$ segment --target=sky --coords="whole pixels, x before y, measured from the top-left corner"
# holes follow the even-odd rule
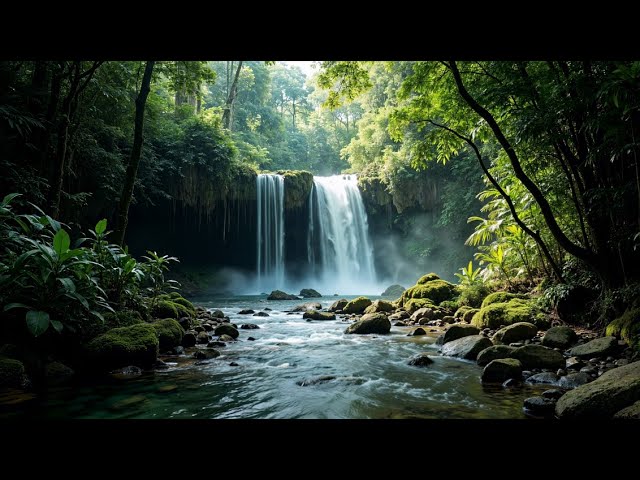
[[[298,66],[303,72],[307,77],[309,77],[318,71],[317,66],[315,69],[312,67],[313,61],[284,61],[280,62],[291,66]]]

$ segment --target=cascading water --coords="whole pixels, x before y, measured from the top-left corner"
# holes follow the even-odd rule
[[[308,234],[309,262],[312,272],[317,272],[322,288],[328,293],[328,289],[341,294],[364,293],[377,288],[372,245],[369,237],[367,216],[355,175],[335,175],[327,177],[314,177],[314,185],[310,202],[310,206]],[[319,256],[312,251],[317,247],[319,251]]]
[[[285,241],[284,218],[284,179],[283,175],[267,174],[259,174],[257,178],[257,286],[260,291],[284,288],[285,274],[285,254],[284,249]]]

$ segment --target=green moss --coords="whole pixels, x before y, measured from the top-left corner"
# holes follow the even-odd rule
[[[151,316],[154,318],[171,318],[178,319],[178,312],[174,303],[170,301],[166,300],[159,300],[151,310]]]
[[[458,307],[458,302],[455,300],[447,300],[440,302],[439,306],[444,309],[448,310],[452,312],[456,311]]]
[[[488,295],[482,302],[481,307],[483,308],[491,304],[498,303],[504,303],[509,301],[513,299],[526,299],[527,297],[526,295],[510,293],[508,292],[495,292]]]
[[[472,308],[464,313],[462,317],[462,320],[466,322],[471,323],[474,315],[480,310],[476,308]]]
[[[474,308],[478,308],[482,305],[483,299],[489,295],[490,291],[487,287],[481,284],[472,285],[466,286],[461,287],[461,293],[458,299],[458,303],[461,305],[466,305]]]
[[[615,336],[626,341],[628,345],[640,351],[640,308],[632,308],[634,309],[629,309],[620,317],[612,321],[606,328],[606,336]]]
[[[519,322],[529,322],[532,320],[533,310],[530,304],[518,298],[513,298],[507,302],[497,303],[492,303],[480,309],[472,318],[472,324],[480,328],[487,328],[494,329],[498,328],[502,325],[507,326]]]
[[[149,366],[155,362],[158,354],[159,342],[155,328],[148,324],[138,324],[133,326],[115,328],[93,339],[86,347],[86,354],[88,362],[100,369],[107,370],[130,365],[136,365],[144,367]]]
[[[293,170],[285,170],[276,172],[284,177],[284,203],[285,209],[301,208],[304,206],[313,186],[313,176],[310,172]]]
[[[179,296],[173,297],[172,298],[172,302],[175,304],[181,305],[191,312],[191,316],[195,316],[195,308],[193,304],[192,303],[181,296],[177,295]]]
[[[132,310],[124,310],[120,311],[103,313],[104,322],[98,318],[88,315],[81,325],[81,337],[83,341],[89,340],[113,328],[135,325],[143,322],[142,316],[139,312]]]
[[[454,318],[458,319],[459,318],[463,318],[463,315],[467,312],[473,309],[472,308],[472,307],[466,305],[462,305],[464,306],[461,306],[456,310],[454,314]]]
[[[438,308],[428,299],[409,299],[408,301],[404,302],[403,307],[405,311],[412,313],[421,308],[426,307],[434,309]]]
[[[159,343],[159,347],[161,351],[165,351],[181,344],[184,333],[183,329],[177,321],[173,319],[164,319],[162,320],[158,320],[150,324],[155,328]]]
[[[343,309],[343,313],[363,313],[368,306],[372,304],[371,300],[365,297],[359,297],[352,300],[347,303],[347,304]]]
[[[448,300],[452,300],[457,295],[458,291],[456,286],[443,280],[432,280],[425,284],[418,284],[406,290],[401,297],[403,304],[409,299],[429,299],[433,303],[440,304],[438,303]]]
[[[435,280],[440,280],[440,278],[437,274],[433,273],[428,273],[430,274],[423,275],[417,282],[418,285],[422,285],[431,282]]]
[[[23,363],[17,360],[3,357],[0,357],[0,387],[19,387],[21,386],[25,370]]]

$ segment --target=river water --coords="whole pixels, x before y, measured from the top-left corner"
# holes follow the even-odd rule
[[[256,323],[260,329],[240,330],[239,341],[220,348],[221,356],[203,363],[184,357],[165,357],[170,369],[145,374],[141,377],[125,380],[111,378],[100,382],[51,389],[45,401],[29,402],[20,410],[12,410],[11,416],[26,414],[31,418],[187,418],[210,419],[237,418],[273,419],[310,418],[352,419],[361,418],[474,418],[524,418],[522,411],[523,399],[541,391],[541,387],[520,387],[513,389],[483,387],[478,380],[482,369],[472,362],[439,356],[434,336],[407,337],[408,328],[393,327],[389,335],[347,335],[343,333],[348,323],[340,320],[306,322],[300,313],[288,315],[284,312],[302,301],[267,302],[264,296],[197,298],[195,303],[208,308],[220,308],[235,324]],[[411,356],[421,352],[433,353],[434,364],[422,368],[406,365]],[[271,307],[270,317],[256,317],[236,313],[245,308],[262,309]],[[319,298],[324,308],[336,298]],[[325,377],[324,381],[314,383],[319,377]]]

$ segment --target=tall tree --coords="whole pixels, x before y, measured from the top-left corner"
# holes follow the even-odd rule
[[[128,221],[128,214],[130,205],[132,198],[140,160],[143,143],[143,135],[145,108],[150,89],[151,79],[155,63],[155,61],[147,61],[146,63],[140,90],[135,103],[136,104],[134,130],[134,140],[130,158],[126,173],[125,181],[120,198],[118,210],[117,229],[115,240],[121,246],[124,242],[124,238]]]
[[[235,101],[237,96],[238,86],[238,82],[243,63],[243,61],[239,61],[236,70],[235,74],[230,84],[229,83],[229,76],[228,79],[228,94],[225,105],[222,119],[224,128],[232,130],[233,126],[233,113]]]

